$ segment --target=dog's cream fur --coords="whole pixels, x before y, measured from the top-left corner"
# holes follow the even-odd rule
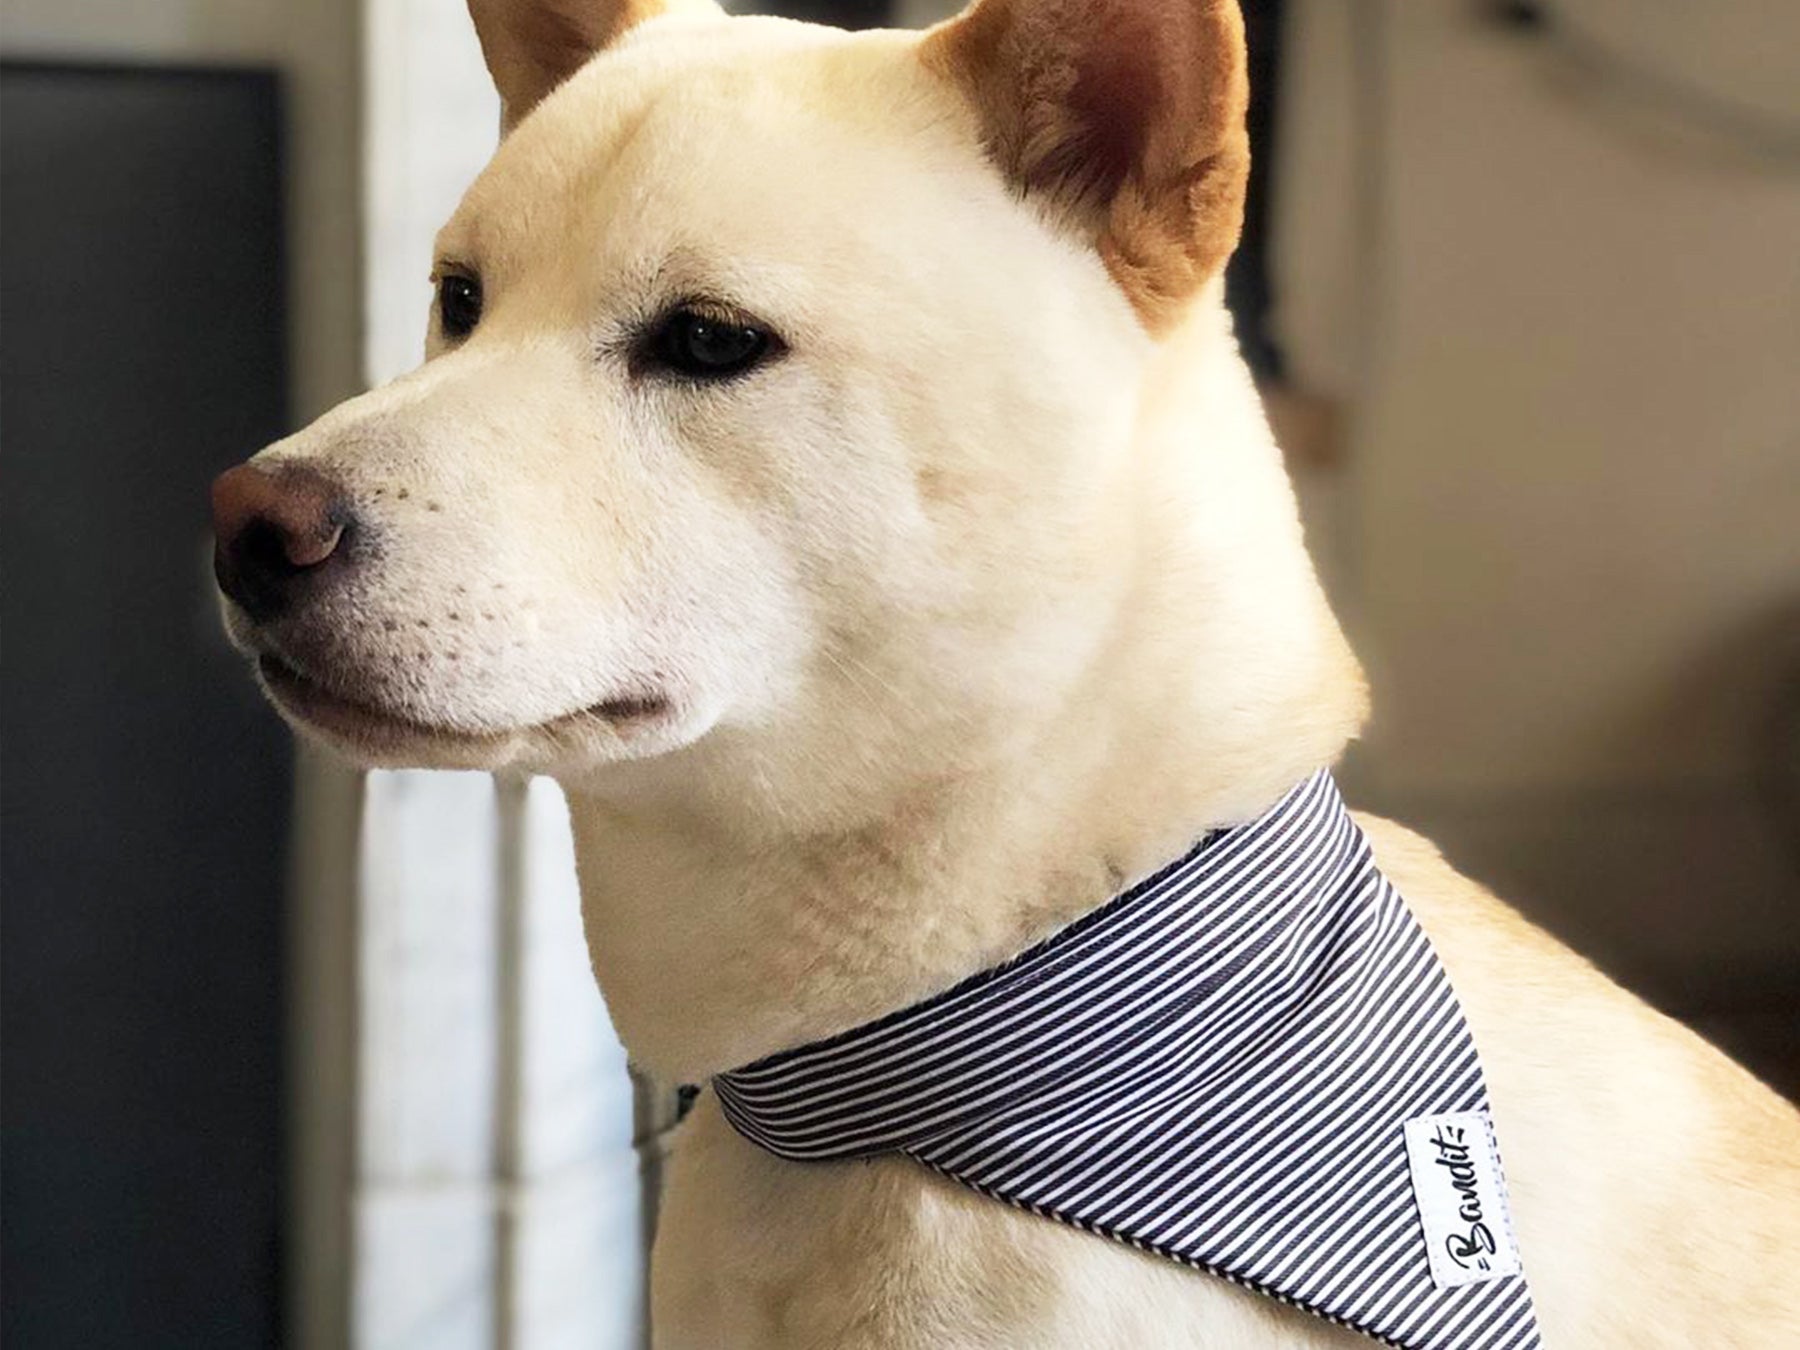
[[[261,464],[306,463],[344,485],[374,541],[342,583],[273,625],[230,614],[234,635],[356,703],[324,718],[290,705],[295,722],[363,763],[420,763],[553,772],[571,799],[592,959],[620,1034],[637,1060],[665,1079],[691,1081],[909,1003],[1027,946],[1179,852],[1205,827],[1249,818],[1344,748],[1365,713],[1361,678],[1306,559],[1290,487],[1224,315],[1212,252],[1163,259],[1191,207],[1212,232],[1236,228],[1228,191],[1188,173],[1232,163],[1242,52],[1202,112],[1222,122],[1167,201],[1152,174],[1091,180],[1061,198],[1005,168],[1058,131],[1034,121],[1009,152],[993,122],[1009,67],[958,65],[959,32],[857,34],[693,11],[645,21],[643,0],[476,0],[484,45],[508,106],[509,135],[439,240],[440,263],[480,269],[487,305],[473,336],[266,452]],[[1429,930],[1463,999],[1488,1071],[1524,1255],[1550,1347],[1800,1345],[1800,1126],[1792,1109],[1699,1040],[1625,994],[1458,875],[1416,836],[1366,820],[1379,859]],[[1209,1277],[986,1201],[901,1160],[797,1167],[751,1148],[703,1100],[676,1151],[655,1259],[655,1326],[661,1350],[1246,1347],[1363,1344],[1362,1338]],[[783,336],[783,357],[733,384],[699,389],[634,376],[625,353],[635,324],[695,294],[741,307]],[[591,712],[608,700],[655,697],[667,705],[637,718]],[[584,44],[610,46],[538,104]],[[1236,23],[1220,0],[1191,0],[1204,25]],[[985,0],[1020,12],[1069,0]]]

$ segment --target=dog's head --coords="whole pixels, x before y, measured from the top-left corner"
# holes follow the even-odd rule
[[[878,763],[889,748],[936,744],[940,766],[986,752],[1026,708],[1050,708],[1104,638],[1117,575],[1095,559],[1133,547],[1128,458],[1151,355],[1221,268],[1238,234],[1246,167],[1242,30],[1233,0],[988,0],[927,34],[844,32],[766,18],[726,19],[702,0],[660,14],[656,0],[474,0],[475,21],[507,114],[501,147],[438,237],[427,361],[414,373],[356,399],[220,478],[213,493],[229,626],[286,716],[362,763],[534,768],[566,775],[706,743],[746,747],[797,774],[836,758]]]

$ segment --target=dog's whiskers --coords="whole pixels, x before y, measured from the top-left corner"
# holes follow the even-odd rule
[[[821,652],[854,689],[876,707],[884,706],[883,698],[856,676],[858,671],[874,682],[904,710],[910,713],[917,712],[917,705],[891,680],[881,674],[862,660],[846,653],[836,653],[825,647]]]

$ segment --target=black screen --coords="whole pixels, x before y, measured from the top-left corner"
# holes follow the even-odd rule
[[[0,1128],[1,1335],[9,1349],[124,1346],[248,1347],[277,1340],[283,862],[290,784],[289,741],[219,637],[207,569],[206,486],[211,475],[280,433],[285,418],[278,98],[268,74],[85,69],[9,64],[0,69],[0,907],[0,1021],[4,1034]]]

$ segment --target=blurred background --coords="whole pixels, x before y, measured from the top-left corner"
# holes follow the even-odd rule
[[[0,16],[0,631],[5,645],[0,760],[1,1337],[12,1350],[81,1346],[629,1347],[643,1344],[642,1273],[670,1092],[631,1080],[585,968],[566,831],[552,787],[459,775],[351,775],[296,753],[218,637],[207,564],[205,485],[220,468],[419,358],[431,235],[493,146],[498,111],[459,0],[8,0]],[[1353,802],[1405,818],[1535,919],[1792,1094],[1800,1085],[1800,11],[1791,0],[1263,0],[1248,4],[1256,85],[1253,205],[1230,296],[1299,484],[1313,550],[1375,683],[1376,721],[1343,771]],[[783,12],[858,27],[935,21],[939,0],[796,0]]]

